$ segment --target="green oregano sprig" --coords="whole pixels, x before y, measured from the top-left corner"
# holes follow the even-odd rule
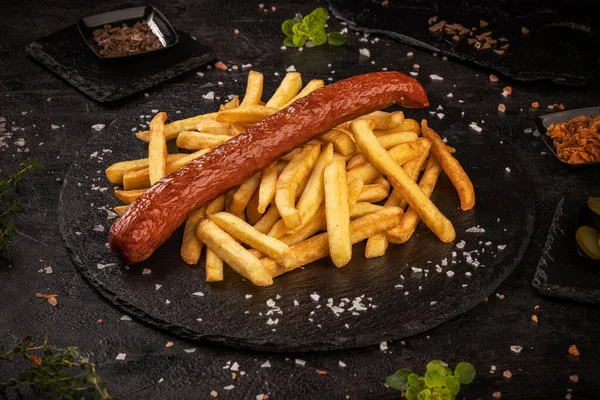
[[[79,348],[71,346],[64,348],[53,347],[48,345],[48,339],[46,334],[42,345],[34,346],[31,337],[27,337],[17,346],[5,352],[0,352],[0,365],[9,362],[13,362],[18,358],[25,358],[30,364],[29,368],[19,374],[17,378],[12,378],[0,383],[0,392],[8,390],[12,388],[22,395],[20,390],[30,386],[35,393],[49,395],[53,398],[69,400],[77,400],[83,398],[93,398],[105,400],[118,400],[118,398],[109,394],[107,390],[108,383],[102,381],[96,370],[96,366],[80,353]]]
[[[424,376],[420,376],[405,368],[397,371],[392,375],[388,376],[385,383],[391,388],[396,390],[403,391],[407,400],[454,400],[459,392],[461,383],[465,385],[472,383],[476,375],[476,371],[472,364],[465,362],[461,362],[455,367],[454,371],[439,360],[433,360],[428,363],[426,367],[426,371]]]
[[[301,14],[296,14],[294,18],[286,20],[282,24],[282,30],[286,37],[282,43],[287,47],[302,47],[309,41],[315,46],[319,46],[328,43],[332,45],[342,45],[349,39],[344,35],[337,32],[331,32],[327,33],[324,28],[327,23],[328,13],[327,8],[321,7],[316,9],[306,16],[303,17]]]

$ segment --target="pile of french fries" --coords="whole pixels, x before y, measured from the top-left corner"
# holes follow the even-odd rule
[[[255,284],[262,286],[271,285],[275,277],[329,255],[336,267],[343,267],[351,260],[353,244],[367,239],[365,258],[382,257],[390,243],[400,244],[409,240],[421,219],[444,242],[451,242],[456,237],[452,224],[429,199],[443,169],[457,189],[463,211],[471,209],[475,203],[473,185],[453,155],[454,151],[426,123],[404,118],[403,112],[387,112],[377,111],[341,125],[289,153],[246,181],[190,215],[185,225],[180,257],[188,264],[193,265],[199,262],[203,246],[206,246],[205,280],[212,282],[223,280],[224,263]],[[247,128],[286,107],[297,99],[324,86],[323,80],[312,80],[302,89],[301,73],[293,72],[287,74],[274,94],[266,103],[262,102],[263,74],[250,70],[245,97],[241,103],[237,96],[221,107],[219,111],[165,124],[168,115],[159,112],[151,122],[149,131],[139,132],[135,135],[148,144],[148,158],[115,163],[105,171],[111,183],[122,186],[124,190],[115,190],[115,196],[127,205],[132,202],[158,180],[241,133]],[[167,154],[166,140],[174,140],[179,148],[194,152],[189,153]],[[119,215],[127,209],[125,205],[114,208]]]

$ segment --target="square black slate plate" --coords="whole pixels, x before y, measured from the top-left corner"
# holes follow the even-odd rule
[[[578,252],[575,237],[577,225],[577,215],[583,201],[582,199],[563,198],[558,203],[548,235],[532,284],[542,294],[585,302],[600,304],[600,263],[590,259],[582,257]]]
[[[108,102],[117,100],[143,90],[203,65],[214,58],[212,50],[196,41],[188,34],[178,31],[179,43],[171,48],[164,51],[141,58],[133,59],[118,63],[106,63],[101,60],[91,51],[79,32],[76,24],[44,37],[38,39],[25,48],[28,54],[75,87],[93,99],[100,102]]]
[[[596,166],[600,165],[600,161],[582,164],[569,164],[560,159],[557,154],[552,139],[546,135],[547,128],[552,124],[566,122],[578,116],[596,116],[600,111],[600,106],[591,107],[569,110],[543,115],[536,118],[535,122],[541,137],[545,144],[556,158],[557,160],[566,166],[574,168],[580,168],[590,166]]]

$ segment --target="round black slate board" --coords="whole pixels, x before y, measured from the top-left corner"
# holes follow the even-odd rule
[[[194,268],[186,265],[179,259],[180,230],[148,260],[139,265],[124,266],[111,252],[107,244],[108,231],[116,215],[110,211],[118,203],[104,174],[105,167],[117,161],[145,157],[145,146],[132,135],[109,129],[93,138],[80,152],[65,179],[60,200],[60,226],[63,237],[75,263],[86,278],[109,301],[125,311],[153,325],[185,338],[220,343],[246,349],[278,351],[312,351],[358,347],[413,335],[438,325],[472,308],[493,292],[514,269],[521,258],[531,235],[534,217],[530,186],[523,168],[513,159],[509,148],[493,139],[463,129],[448,131],[449,143],[457,149],[457,156],[474,182],[477,196],[476,210],[461,213],[456,192],[444,174],[433,195],[434,202],[455,225],[457,236],[455,244],[442,244],[421,224],[413,238],[403,246],[391,245],[384,257],[368,260],[364,259],[364,243],[355,245],[352,263],[341,269],[335,268],[328,258],[275,279],[273,287],[255,287],[226,267],[225,282],[209,284],[204,281],[203,263]],[[480,251],[471,255],[482,264],[477,267],[467,263],[463,251]],[[485,229],[485,233],[467,233],[467,229],[477,225]],[[330,305],[345,309],[336,315]],[[461,239],[466,242],[464,249],[456,248]],[[357,306],[351,311],[353,301],[360,297]],[[497,245],[507,245],[502,251]]]

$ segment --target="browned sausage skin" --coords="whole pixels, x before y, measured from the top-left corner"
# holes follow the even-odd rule
[[[422,86],[413,78],[398,72],[376,72],[352,77],[324,87],[299,100],[268,118],[252,126],[239,135],[210,152],[160,180],[129,206],[126,211],[111,227],[109,242],[111,248],[124,262],[132,264],[144,261],[182,224],[190,213],[232,188],[239,185],[251,176],[290,151],[317,136],[344,122],[387,107],[395,103],[402,106],[416,108],[428,106],[427,96]]]

